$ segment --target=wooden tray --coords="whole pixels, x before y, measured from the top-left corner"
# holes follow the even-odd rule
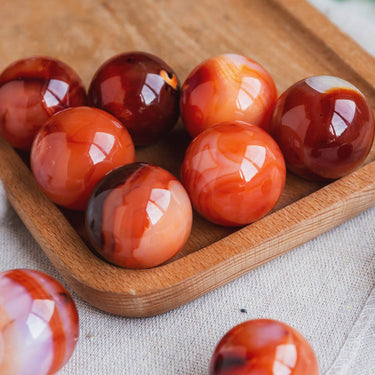
[[[173,66],[183,81],[194,66],[207,57],[224,52],[240,53],[252,57],[266,67],[274,78],[280,92],[296,81],[310,75],[325,74],[342,77],[360,88],[374,108],[375,102],[375,61],[310,5],[302,0],[235,0],[230,2],[205,0],[195,1],[110,1],[88,0],[83,2],[53,0],[51,4],[45,8],[43,0],[36,0],[30,5],[23,4],[21,0],[13,0],[2,8],[4,24],[0,32],[3,40],[14,39],[14,54],[10,56],[4,40],[0,51],[3,67],[15,59],[29,55],[42,54],[60,58],[75,68],[87,84],[97,67],[106,59],[118,52],[129,50],[146,50],[163,58]],[[25,224],[59,272],[80,296],[94,306],[111,313],[132,317],[150,316],[170,310],[188,302],[240,276],[343,222],[373,205],[375,197],[375,153],[373,149],[364,166],[352,174],[325,186],[305,182],[293,176],[288,176],[285,190],[274,212],[256,223],[240,229],[224,228],[208,223],[195,214],[192,235],[184,248],[171,262],[156,268],[145,270],[126,270],[110,265],[93,255],[78,233],[82,216],[61,211],[40,192],[30,172],[21,159],[6,142],[0,139],[0,175],[10,201]],[[180,122],[175,130],[157,145],[137,150],[137,159],[159,164],[177,175],[188,139]],[[27,33],[16,32],[21,27],[25,27],[24,16],[28,13]],[[30,7],[29,13],[17,10]],[[61,28],[54,25],[64,27],[65,33],[62,39]],[[6,17],[8,11],[13,17]],[[54,9],[53,15],[48,11]]]

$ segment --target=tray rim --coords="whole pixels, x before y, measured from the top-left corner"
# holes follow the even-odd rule
[[[50,220],[42,213],[47,210],[56,215],[53,224],[62,230],[60,240],[66,234],[71,236],[68,243],[45,237],[40,238],[39,229],[32,220],[22,220],[39,243],[48,257],[68,283],[81,297],[94,306],[111,313],[132,317],[146,317],[166,312],[190,301],[220,286],[285,253],[367,209],[375,204],[375,183],[369,178],[375,174],[375,161],[369,163],[351,174],[336,181],[237,231],[212,244],[165,265],[143,270],[122,269],[109,264],[95,256],[86,246],[78,234],[55,205],[40,191],[27,167],[15,152],[4,140],[0,138],[0,154],[7,148],[11,158],[17,159],[24,166],[18,171],[22,174],[26,171],[30,176],[25,176],[26,186],[31,180],[34,199],[36,194],[36,203],[41,203],[40,209],[45,220]],[[22,189],[12,190],[8,183],[4,187],[12,204],[19,215],[23,219],[22,203],[17,196],[22,193]],[[234,251],[230,257],[217,258],[217,251],[227,245]],[[304,228],[308,224],[312,231],[294,236],[292,245],[288,236],[294,235],[300,225]],[[232,247],[239,236],[252,239],[245,244],[242,240],[236,250]],[[273,230],[272,235],[265,235],[263,231],[258,229],[266,224]],[[202,262],[202,253],[207,261],[207,252],[215,253],[210,264]],[[144,282],[132,284],[131,279],[138,278],[141,273]],[[227,273],[226,278],[215,279],[216,272]],[[80,273],[74,268],[78,263],[85,266]],[[317,226],[313,225],[319,218],[325,225]],[[63,257],[64,251],[70,249],[70,257]],[[300,207],[306,206],[306,201],[309,208],[308,212]],[[181,270],[180,264],[184,264],[184,272],[176,272]],[[160,277],[160,270],[168,277]],[[61,229],[61,220],[67,225]],[[237,266],[233,274],[233,265]],[[2,165],[0,161],[0,170],[3,171]],[[228,268],[228,263],[234,264]],[[248,236],[255,233],[255,237]],[[84,262],[89,258],[90,262]],[[118,279],[120,273],[122,278]]]

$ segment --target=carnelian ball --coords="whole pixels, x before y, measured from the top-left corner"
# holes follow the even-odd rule
[[[259,126],[268,131],[270,118],[277,96],[277,91],[273,80],[269,74],[261,65],[245,56],[233,54],[224,54],[207,59],[197,66],[189,75],[183,85],[181,93],[180,106],[181,117],[188,132],[194,137],[204,130],[219,122],[230,121],[244,121]]]
[[[89,201],[86,213],[86,226],[91,243],[99,254],[108,261],[119,266],[129,268],[147,268],[159,265],[171,258],[183,247],[189,236],[192,224],[192,209],[188,195],[181,183],[171,174],[163,168],[145,163],[134,163],[116,169],[103,178],[95,188]]]
[[[319,375],[319,369],[317,360],[314,351],[308,342],[298,331],[286,324],[278,321],[265,319],[259,319],[245,322],[236,326],[226,333],[217,346],[213,354],[209,367],[209,374],[212,375],[290,375]]]
[[[180,86],[177,76],[170,66],[158,57],[148,53],[135,51],[120,54],[109,59],[96,71],[89,88],[89,104],[109,112],[119,119],[128,130],[133,140],[136,145],[145,145],[155,142],[175,125],[179,116],[179,108]]]
[[[311,180],[330,180],[342,177],[353,171],[363,163],[371,148],[374,136],[374,120],[371,108],[365,97],[358,89],[348,82],[336,77],[326,76],[314,76],[299,81],[286,90],[277,101],[271,122],[270,133],[278,143],[284,155],[287,166],[290,171],[304,178]]]
[[[80,78],[75,71],[63,62],[49,57],[31,57],[14,62],[3,71],[0,76],[0,133],[10,144],[19,149],[30,151],[32,142],[38,130],[49,117],[55,113],[66,108],[85,105],[87,100],[85,90]]]
[[[109,171],[119,166],[135,161],[135,151],[130,135],[118,120],[111,115],[101,110],[87,107],[77,107],[64,110],[51,117],[40,130],[34,140],[31,151],[31,167],[35,178],[40,187],[49,198],[57,204],[70,209],[79,210],[84,210],[90,195],[96,183]]]
[[[277,202],[283,190],[286,174],[284,159],[282,153],[274,140],[261,128],[241,122],[226,122],[205,130],[192,141],[187,150],[182,164],[181,175],[182,181],[189,194],[194,208],[209,221],[226,226],[235,226],[244,225],[258,220],[270,211]]]
[[[57,373],[64,364],[68,362],[75,349],[79,334],[79,317],[74,301],[68,292],[58,281],[44,273],[28,269],[14,269],[0,273],[0,322],[1,326],[0,335],[0,375],[52,375]]]

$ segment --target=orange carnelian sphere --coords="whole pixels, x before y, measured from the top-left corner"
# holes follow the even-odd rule
[[[308,342],[298,331],[284,323],[278,321],[265,319],[259,319],[257,320],[247,321],[232,328],[222,339],[217,346],[211,359],[209,373],[211,375],[289,375],[319,375],[318,363],[314,351]]]
[[[192,224],[192,209],[188,195],[181,183],[169,172],[157,166],[144,163],[134,163],[116,169],[103,178],[94,189],[88,204],[86,214],[86,225],[90,240],[97,252],[111,263],[128,268],[147,268],[159,265],[171,258],[183,247],[189,236]]]
[[[284,159],[276,142],[261,128],[241,122],[227,122],[215,126],[206,130],[194,139],[188,148],[182,166],[181,175],[182,181],[190,196],[194,208],[204,217],[210,221],[221,225],[232,226],[244,225],[258,220],[271,210],[277,202],[283,190],[286,174]]]
[[[233,54],[224,54],[207,59],[197,66],[190,74],[183,85],[181,94],[180,107],[181,117],[188,132],[194,137],[204,130],[219,122],[238,120],[248,122],[261,127],[268,132],[270,118],[277,96],[277,91],[273,80],[267,71],[256,62],[244,56]]]
[[[40,187],[51,200],[57,204],[70,209],[84,210],[92,190],[97,182],[108,172],[114,168],[135,161],[135,154],[134,145],[128,132],[117,119],[102,110],[86,107],[77,107],[62,111],[51,117],[39,131],[33,143],[31,151],[31,167],[35,178]]]

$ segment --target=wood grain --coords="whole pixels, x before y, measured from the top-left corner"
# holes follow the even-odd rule
[[[280,92],[296,81],[310,75],[327,74],[341,77],[355,84],[364,92],[373,108],[375,104],[375,70],[368,71],[368,67],[375,64],[373,59],[311,6],[301,0],[234,0],[229,3],[224,0],[179,1],[165,0],[158,1],[74,0],[50,0],[47,7],[43,0],[14,0],[3,5],[1,11],[3,23],[0,33],[0,69],[18,58],[33,55],[49,55],[63,60],[76,69],[87,85],[94,72],[103,61],[117,53],[129,50],[145,50],[161,57],[176,70],[182,82],[194,66],[207,57],[226,52],[242,53],[258,61],[270,70]],[[116,314],[134,317],[155,315],[184,304],[242,275],[341,223],[373,205],[375,197],[375,174],[374,149],[370,154],[364,166],[352,174],[328,185],[309,183],[289,174],[285,190],[273,212],[258,222],[241,229],[218,227],[195,215],[192,234],[183,250],[167,264],[148,270],[125,270],[108,264],[95,256],[86,245],[81,215],[59,210],[39,190],[29,170],[22,160],[5,141],[0,140],[0,175],[10,201],[21,218],[48,257],[66,280],[80,296],[98,308]],[[181,123],[157,145],[137,149],[137,160],[159,164],[179,176],[179,167],[189,138]]]

